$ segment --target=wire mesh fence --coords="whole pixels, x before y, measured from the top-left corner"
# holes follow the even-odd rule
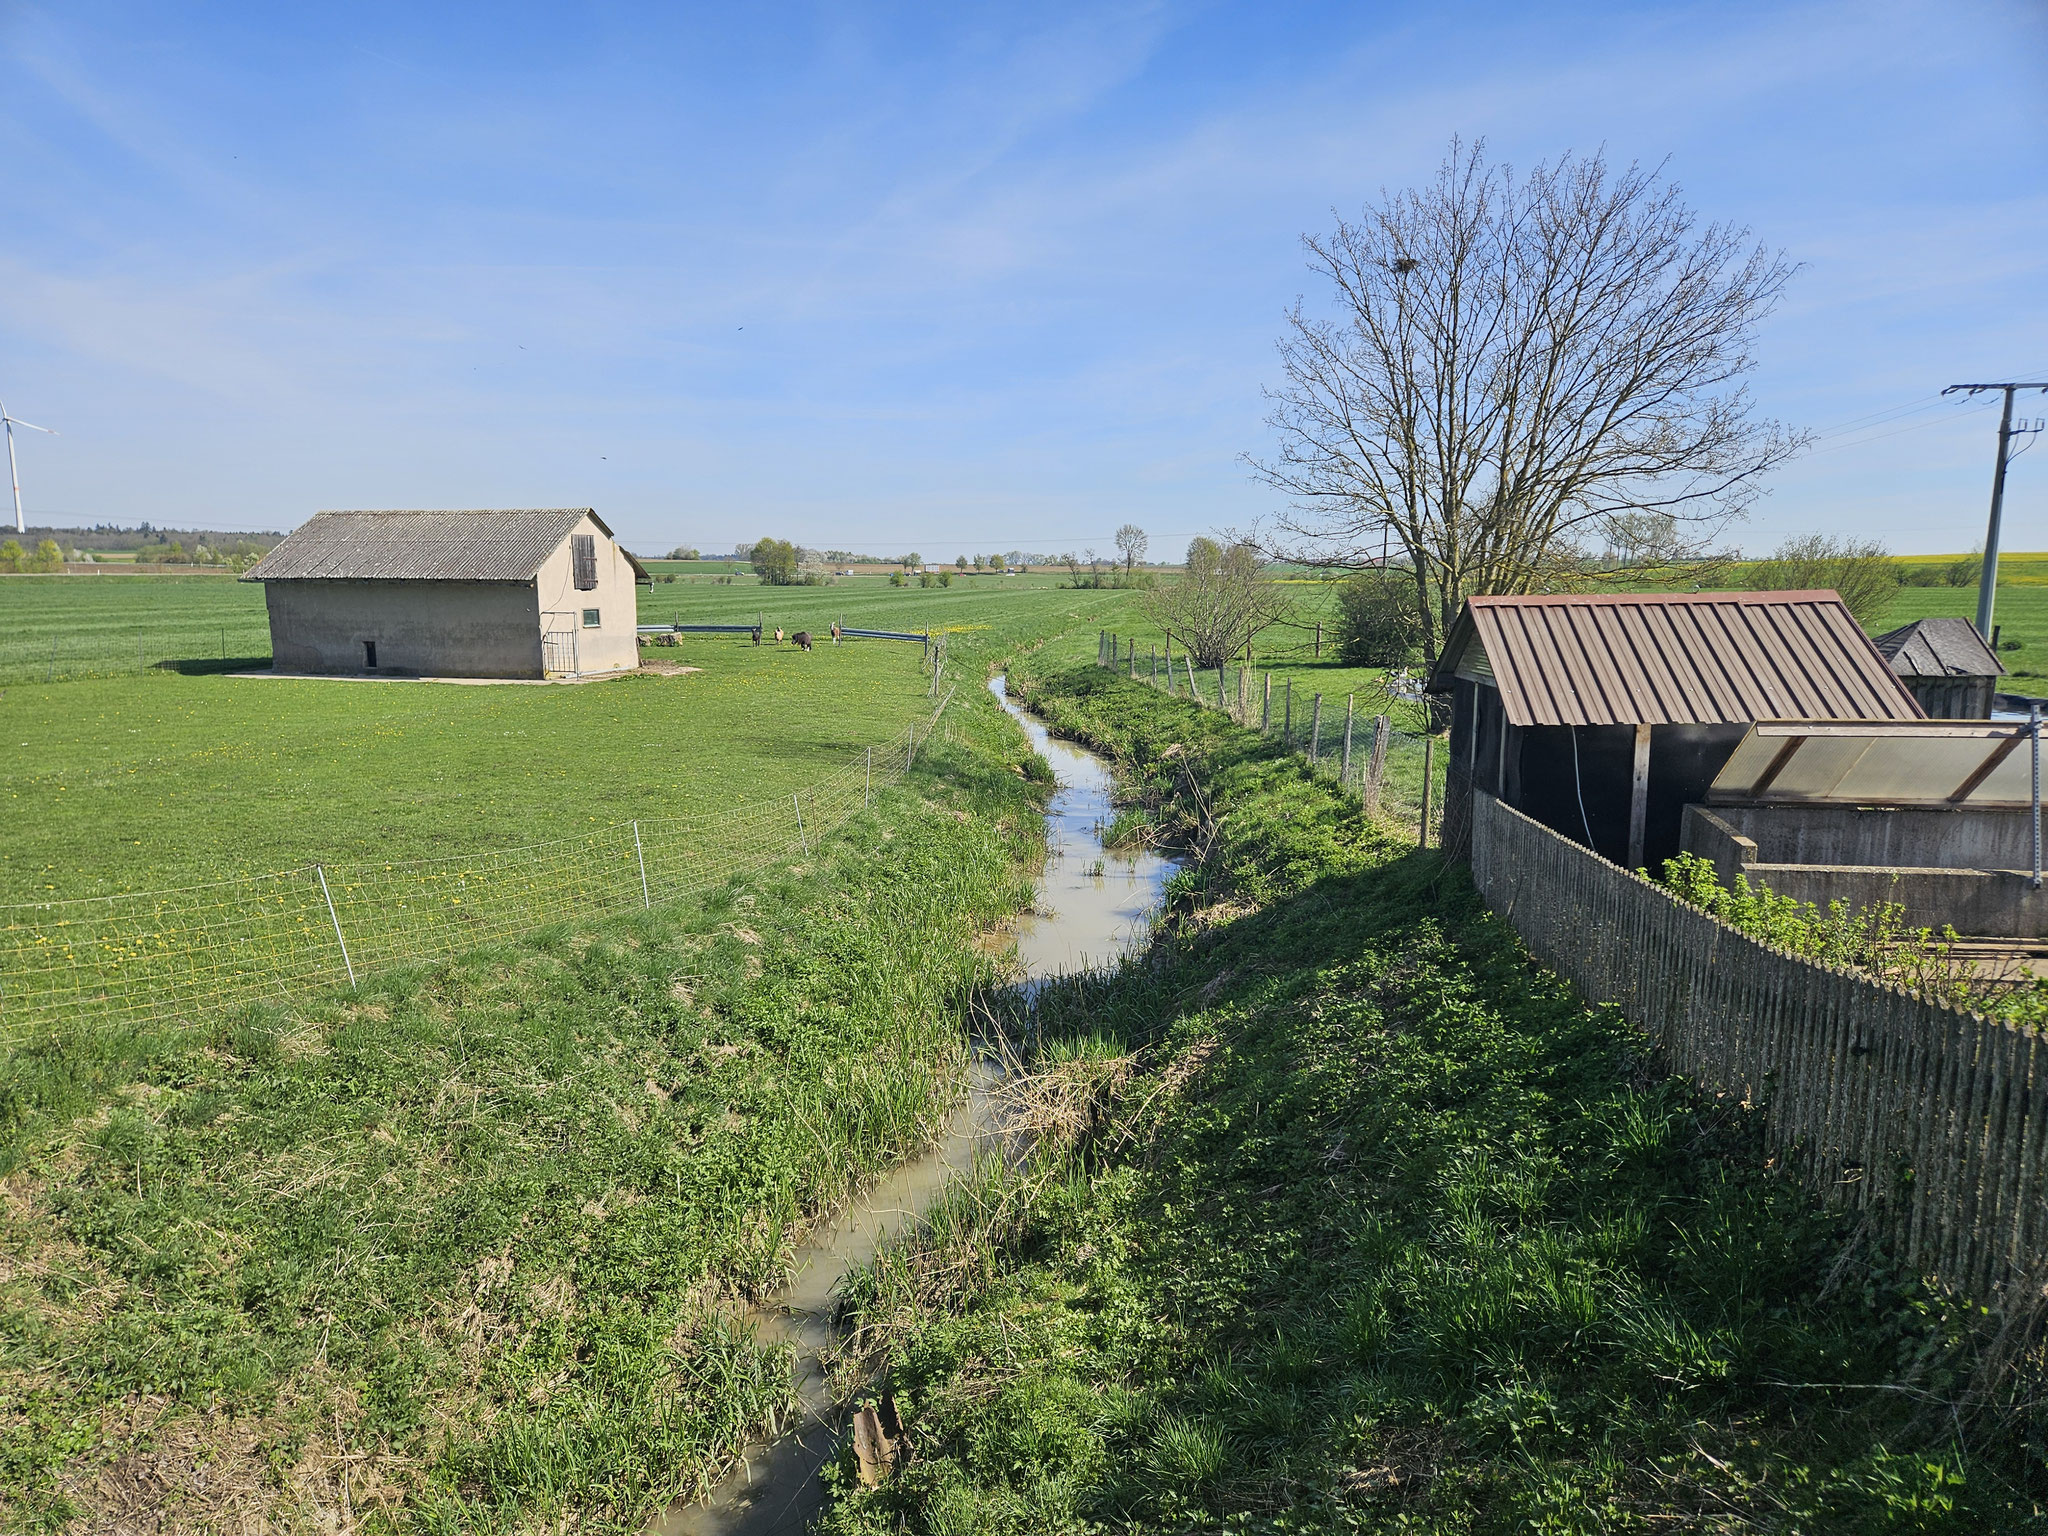
[[[194,667],[268,661],[272,653],[267,619],[260,612],[225,624],[197,622],[123,629],[82,629],[20,639],[0,639],[0,684],[59,681],[133,674],[168,667]]]
[[[1308,761],[1312,771],[1357,794],[1368,812],[1382,819],[1415,828],[1420,845],[1436,845],[1441,831],[1445,761],[1440,742],[1432,735],[1397,722],[1397,713],[1420,715],[1421,704],[1386,689],[1363,701],[1354,692],[1340,699],[1296,687],[1291,677],[1276,683],[1272,673],[1241,665],[1197,669],[1189,656],[1151,646],[1141,653],[1136,641],[1104,631],[1099,636],[1097,664],[1174,695],[1223,712],[1239,724],[1281,742]]]
[[[563,839],[484,853],[421,860],[319,865],[180,889],[0,906],[0,1041],[12,1042],[57,1024],[200,1020],[251,1002],[285,1000],[397,966],[445,959],[480,944],[572,918],[582,920],[698,894],[775,860],[803,854],[909,771],[951,697],[950,692],[929,715],[790,796],[697,815],[620,823]]]

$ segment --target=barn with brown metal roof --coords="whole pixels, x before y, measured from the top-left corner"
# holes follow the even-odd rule
[[[275,547],[240,579],[264,584],[275,671],[366,675],[534,678],[625,670],[638,665],[636,586],[651,578],[591,508],[459,511],[331,511],[318,513]]]
[[[1451,773],[1445,839],[1454,842],[1469,788],[1482,789],[1618,863],[1656,867],[1678,851],[1684,806],[1699,800],[1752,721],[1769,719],[1910,720],[1924,718],[1919,706],[1833,591],[1586,594],[1470,598],[1448,635],[1430,682],[1431,692],[1451,695]]]

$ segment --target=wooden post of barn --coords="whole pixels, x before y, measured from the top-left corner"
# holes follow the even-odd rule
[[[1628,867],[1632,870],[1643,866],[1652,726],[1638,723],[1635,727],[1628,842]],[[1497,793],[1505,793],[1505,783],[1497,786]]]

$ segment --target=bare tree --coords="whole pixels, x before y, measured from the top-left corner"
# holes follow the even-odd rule
[[[1311,265],[1333,284],[1338,317],[1314,318],[1296,301],[1279,347],[1285,383],[1269,392],[1278,456],[1249,463],[1293,502],[1266,538],[1277,554],[1326,568],[1367,569],[1390,550],[1406,556],[1429,661],[1466,595],[1539,590],[1581,563],[1583,548],[1633,514],[1665,514],[1703,538],[1747,507],[1763,474],[1799,448],[1805,439],[1753,418],[1745,387],[1755,334],[1794,270],[1781,256],[1749,243],[1748,231],[1700,223],[1659,169],[1611,171],[1602,156],[1565,157],[1522,178],[1455,141],[1433,184],[1391,196],[1327,236],[1304,237]]]
[[[1250,645],[1252,638],[1284,617],[1289,606],[1283,589],[1265,575],[1259,550],[1242,541],[1227,548],[1204,536],[1190,541],[1182,579],[1151,591],[1144,601],[1149,616],[1203,668],[1221,665]]]
[[[1136,563],[1144,558],[1150,542],[1144,530],[1133,523],[1127,522],[1116,531],[1115,544],[1125,557],[1126,575],[1133,574]]]

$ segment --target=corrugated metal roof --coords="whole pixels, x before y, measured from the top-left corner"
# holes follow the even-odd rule
[[[1959,617],[1924,618],[1875,638],[1874,644],[1898,676],[1923,678],[1999,676],[2005,671],[1972,623]]]
[[[243,576],[244,580],[355,580],[528,581],[586,516],[609,536],[609,530],[588,508],[450,511],[404,510],[322,511],[285,538]]]
[[[1782,803],[1887,806],[2022,806],[2031,804],[2031,758],[2023,749],[2030,733],[2026,722],[1786,722],[1753,724],[1713,782],[1708,794],[1709,803]]]
[[[1448,691],[1455,676],[1472,671],[1465,652],[1476,645],[1484,655],[1509,720],[1516,725],[1729,723],[1784,718],[1915,720],[1923,713],[1834,591],[1556,595],[1471,598],[1454,625],[1431,680],[1432,691]]]

